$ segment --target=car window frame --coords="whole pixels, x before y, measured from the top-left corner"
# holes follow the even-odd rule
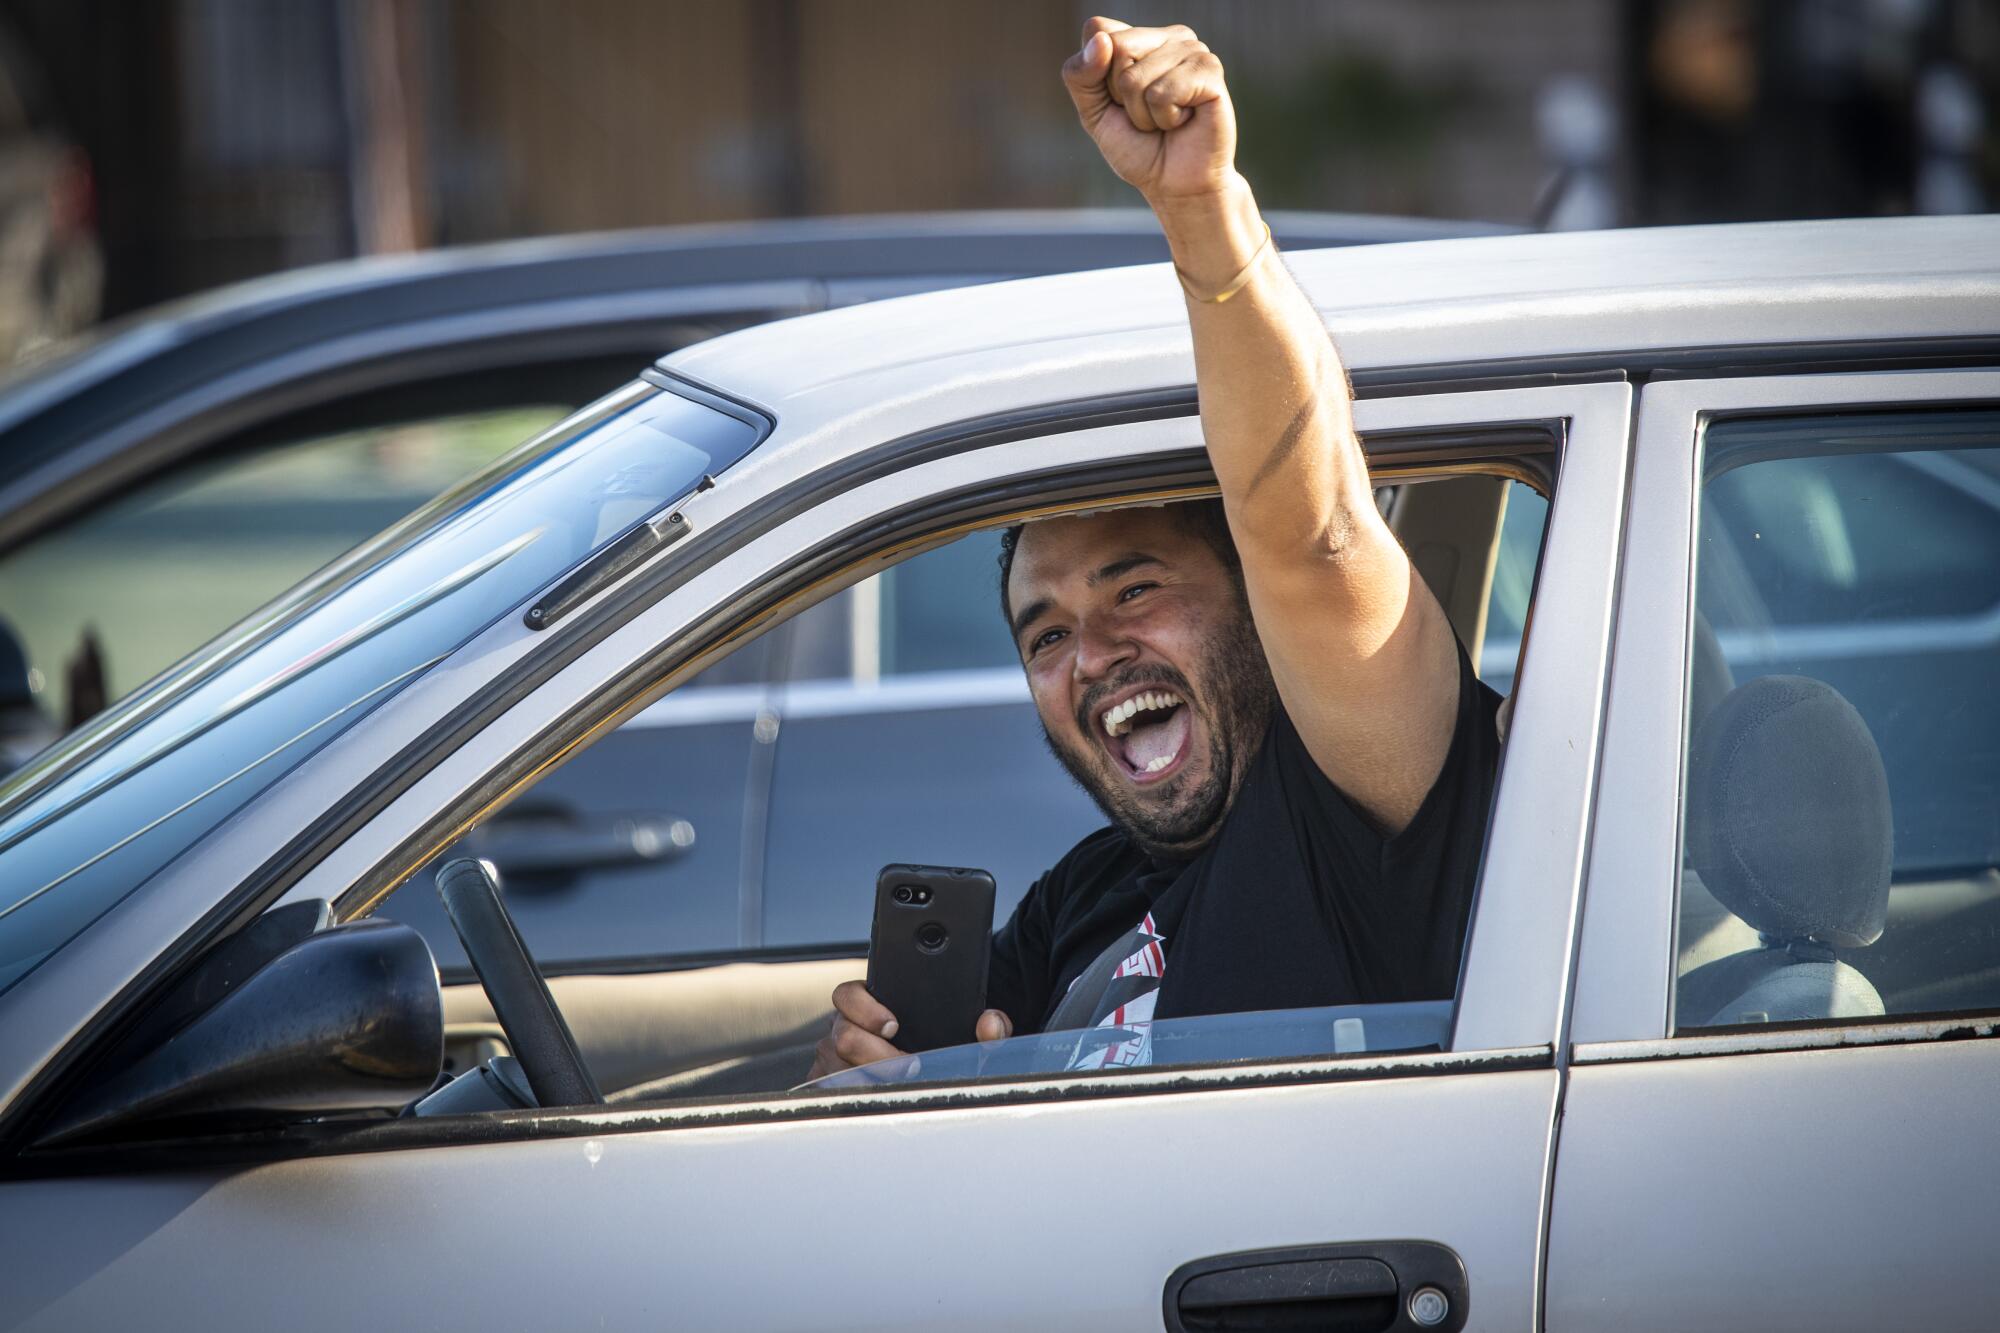
[[[1385,445],[1391,436],[1423,460],[1391,464],[1397,478],[1467,470],[1505,470],[1466,467],[1466,458],[1491,450],[1477,432],[1503,426],[1563,426],[1614,441],[1615,450],[1595,450],[1587,462],[1604,470],[1604,476],[1582,476],[1575,488],[1613,496],[1592,518],[1588,535],[1579,517],[1569,521],[1575,530],[1561,548],[1552,548],[1544,531],[1544,566],[1561,559],[1583,567],[1610,568],[1610,544],[1616,540],[1618,489],[1607,477],[1621,472],[1630,389],[1619,384],[1580,384],[1552,390],[1493,390],[1366,400],[1355,407],[1362,430]],[[1486,930],[1494,939],[1491,958],[1462,972],[1462,980],[1479,998],[1475,1005],[1460,1004],[1460,1017],[1471,1017],[1454,1030],[1454,1050],[1472,1042],[1482,1049],[1507,1049],[1549,1040],[1539,1018],[1556,1012],[1558,997],[1551,992],[1543,1006],[1521,1005],[1509,960],[1538,953],[1547,959],[1551,976],[1568,966],[1568,926],[1560,951],[1533,951],[1528,942],[1545,933],[1546,921],[1499,921],[1489,916]],[[1198,448],[1198,424],[1190,412],[1139,426],[1113,426],[1065,434],[1061,449],[1074,459],[1099,441],[1101,431],[1132,432],[1133,450],[1109,450],[1106,459],[1192,452]],[[392,884],[359,894],[348,886],[371,877],[400,884],[400,874],[381,871],[389,853],[380,848],[375,860],[355,859],[334,872],[320,866],[287,897],[331,897],[338,915],[350,915],[361,898],[390,891]],[[1544,821],[1545,838],[1531,851],[1517,851],[1507,876],[1521,883],[1541,880],[1548,865],[1561,865],[1566,851],[1575,862],[1583,828],[1565,821]],[[1594,645],[1584,633],[1562,646],[1544,646],[1541,657],[1585,662],[1603,657],[1609,627],[1607,618]],[[846,574],[820,584],[820,595],[835,596],[880,566],[880,555],[851,554]],[[897,551],[916,554],[988,524],[972,522],[901,543]],[[638,717],[675,717],[677,693],[668,693],[669,685],[656,685]],[[1516,705],[1515,729],[1535,729],[1539,718],[1569,702],[1545,701],[1539,705]],[[1005,474],[1004,464],[963,460],[953,466],[970,474]],[[1545,623],[1572,619],[1554,608],[1541,619],[1544,642],[1556,643],[1556,632]],[[604,680],[577,690],[593,697],[616,697],[616,688]],[[1591,725],[1575,716],[1548,725],[1548,735]],[[689,699],[680,705],[694,717],[711,717],[705,700]],[[1502,778],[1494,807],[1494,822],[1512,801]],[[1513,477],[1546,488],[1546,479],[1526,467]],[[1560,765],[1565,756],[1581,753],[1563,746],[1564,756],[1542,754],[1543,765]],[[883,691],[922,691],[924,684],[894,687],[884,680]],[[469,812],[454,821],[454,827],[465,827],[483,815]],[[1204,482],[1189,494],[1213,491],[1203,458]],[[852,683],[833,683],[834,694],[852,692]],[[717,701],[745,710],[751,699]],[[1608,600],[1608,571],[1602,578],[1601,600]],[[1600,687],[1583,691],[1591,700],[1603,696]],[[1586,603],[1593,594],[1579,590],[1571,595]],[[1565,470],[1576,470],[1577,457],[1562,461]],[[830,701],[800,701],[807,710]],[[418,839],[430,852],[437,839]],[[783,690],[773,700],[774,709],[782,708]],[[1580,884],[1580,866],[1568,884]],[[1582,747],[1582,763],[1589,764],[1588,747]],[[753,960],[757,951],[744,951],[742,959]],[[1588,781],[1578,781],[1578,791],[1588,790]],[[1552,910],[1548,922],[1563,914]]]
[[[1466,455],[1483,453],[1478,433],[1500,427],[1560,423],[1571,432],[1616,442],[1613,446],[1566,454],[1561,464],[1565,479],[1557,492],[1600,497],[1597,512],[1570,517],[1561,543],[1545,545],[1544,567],[1560,562],[1602,570],[1600,603],[1609,603],[1610,548],[1618,533],[1617,497],[1622,494],[1623,444],[1629,400],[1629,387],[1620,382],[1543,389],[1486,390],[1365,400],[1356,406],[1362,431],[1387,444],[1387,435],[1406,434],[1412,457],[1399,460],[1378,449],[1370,457],[1403,476],[1463,469]],[[1512,976],[1513,967],[1500,959],[1540,958],[1529,967],[1565,975],[1571,935],[1569,906],[1552,909],[1544,920],[1505,923],[1489,915],[1482,932],[1489,938],[1490,960],[1468,962],[1461,993],[1482,997],[1476,1004],[1491,1007],[1488,1019],[1466,1022],[1475,1002],[1463,1001],[1453,1048],[1498,1050],[1550,1041],[1561,987],[1553,981],[1547,1004],[1522,1003]],[[1094,427],[1063,435],[1063,453],[1087,466],[1096,451],[1104,462],[1191,452],[1199,442],[1198,423],[1189,413],[1137,427]],[[373,851],[329,859],[303,878],[288,897],[331,896],[344,916],[377,889],[354,889],[374,876],[397,881],[408,871],[382,871],[394,851],[380,844]],[[1563,830],[1564,820],[1546,821],[1552,836],[1531,851],[1522,849],[1510,874],[1522,880],[1545,880],[1548,865],[1560,864],[1570,837],[1568,854],[1580,872],[1582,825]],[[988,455],[1001,449],[1017,450],[1017,468],[1047,459],[1031,440],[960,456],[949,468],[967,477],[1006,478],[1011,467]],[[1529,635],[1543,643],[1538,658],[1587,662],[1604,654],[1604,646],[1581,642],[1562,643],[1552,624],[1565,619],[1548,606]],[[1562,700],[1533,704],[1517,703],[1516,731],[1537,729],[1541,715],[1560,709]],[[985,524],[971,522],[903,542],[902,549],[927,548]],[[575,697],[616,698],[617,691],[608,680],[584,677],[571,687]],[[1580,801],[1589,784],[1582,776],[1592,760],[1586,752],[1577,760]],[[1504,775],[1495,808],[1496,825],[1510,802]],[[1563,594],[1580,604],[1590,602],[1593,595],[1581,587]],[[1578,719],[1546,724],[1549,733],[1576,728]],[[670,687],[671,681],[657,682],[644,693],[655,698]],[[773,572],[792,557],[787,552],[767,559]],[[437,787],[450,787],[454,780],[433,773]],[[1549,937],[1542,947],[1529,943],[1538,933]],[[1598,625],[1608,643],[1609,615]],[[1556,543],[1553,506],[1548,543]],[[850,565],[851,583],[866,572]],[[1213,486],[1205,480],[1190,495]],[[1582,498],[1570,502],[1573,510],[1584,505]],[[908,470],[894,475],[907,484]],[[835,592],[842,579],[829,580]],[[1130,446],[1112,443],[1129,437]],[[470,822],[463,814],[453,824]],[[1534,668],[1524,664],[1523,678]],[[850,491],[841,501],[858,498]]]
[[[1672,1036],[1686,750],[1685,740],[1704,435],[1709,422],[1730,418],[1806,415],[1831,409],[1878,410],[2000,406],[2000,369],[1898,370],[1655,381],[1639,392],[1629,519],[1620,559],[1619,606],[1602,743],[1604,757],[1591,843],[1569,1043],[1574,1062],[1598,1062],[1717,1052],[1769,1051],[1930,1039],[1954,1030],[2000,1031],[2000,1023],[1980,1023],[1975,1014],[1922,1022],[1894,1016],[1866,1023],[1851,1020],[1714,1035]]]
[[[1087,506],[1108,496],[1139,503],[1211,490],[1191,389],[1177,389],[1131,401],[1053,405],[1041,429],[991,431],[985,419],[957,425],[965,446],[913,460],[892,441],[879,472],[858,484],[827,467],[799,479],[820,489],[813,504],[788,506],[729,545],[730,523],[787,494],[782,471],[747,469],[740,483],[696,494],[683,507],[694,533],[710,532],[712,551],[689,541],[600,596],[598,609],[624,604],[621,620],[489,712],[400,788],[353,814],[315,860],[274,881],[264,848],[297,845],[299,810],[348,807],[397,754],[384,736],[430,735],[485,685],[551,644],[527,645],[506,619],[385,705],[375,725],[343,735],[39,970],[43,985],[14,1009],[54,1028],[53,1066],[75,1058],[177,951],[183,956],[224,924],[281,901],[330,897],[346,918],[363,912],[483,813],[591,734],[613,727],[773,620],[785,607],[752,595],[783,574],[820,596],[840,583],[801,554],[807,534],[850,566],[862,550],[912,550],[1020,513]],[[1631,389],[1618,381],[1366,398],[1356,408],[1376,466],[1404,475],[1483,469],[1532,479],[1560,472],[1543,561],[1581,572],[1539,585],[1513,733],[1491,824],[1519,831],[1489,852],[1483,882],[1526,886],[1476,900],[1449,1066],[1471,1069],[1550,1061],[1567,980],[1595,753],[1564,740],[1592,729],[1610,633],[1610,576],[1622,501]],[[1227,1085],[1241,1075],[1176,1071],[1146,1087]],[[1282,1078],[1349,1078],[1331,1062],[1307,1062]],[[1593,684],[1568,688],[1558,668],[1535,669],[1541,660],[1583,666]],[[669,583],[662,597],[619,603],[652,578]],[[8,1120],[33,1100],[15,1097]]]

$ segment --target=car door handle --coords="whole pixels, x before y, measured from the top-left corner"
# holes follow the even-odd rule
[[[550,819],[496,820],[464,838],[459,853],[494,863],[509,890],[549,887],[585,871],[666,863],[686,854],[695,846],[695,829],[686,819],[662,812],[554,820]]]
[[[1163,1316],[1169,1333],[1268,1328],[1454,1333],[1465,1325],[1468,1302],[1463,1264],[1451,1249],[1430,1242],[1396,1241],[1249,1251],[1197,1260],[1176,1269],[1165,1284]]]

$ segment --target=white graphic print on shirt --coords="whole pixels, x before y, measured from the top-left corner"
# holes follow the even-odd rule
[[[1067,1068],[1081,1070],[1139,1066],[1151,1063],[1151,1023],[1165,966],[1165,937],[1159,933],[1149,911],[1133,933],[1134,949],[1118,966],[1106,990],[1105,1001],[1111,1005],[1081,1041]]]

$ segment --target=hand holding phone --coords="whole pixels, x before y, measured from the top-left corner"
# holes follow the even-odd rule
[[[844,1070],[910,1054],[894,1044],[900,1033],[900,1021],[870,993],[862,980],[840,982],[831,997],[835,1014],[827,1034],[816,1045],[808,1080],[815,1080]],[[1013,1035],[1012,1018],[998,1009],[987,1009],[979,1015],[972,1038],[981,1043],[1003,1040]]]
[[[984,1004],[995,892],[993,876],[982,870],[894,864],[884,867],[878,879],[869,955],[867,991],[896,1018],[895,1046],[913,1052],[973,1041]]]

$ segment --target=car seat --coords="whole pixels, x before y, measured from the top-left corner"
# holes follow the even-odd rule
[[[1759,947],[1704,964],[1681,977],[1677,1001],[1677,1028],[1878,1016],[1885,1008],[1874,986],[1834,951],[1871,945],[1885,926],[1892,859],[1891,806],[1881,755],[1861,716],[1835,689],[1815,679],[1767,675],[1731,690],[1700,723],[1689,751],[1687,857],[1715,899],[1758,932]]]

